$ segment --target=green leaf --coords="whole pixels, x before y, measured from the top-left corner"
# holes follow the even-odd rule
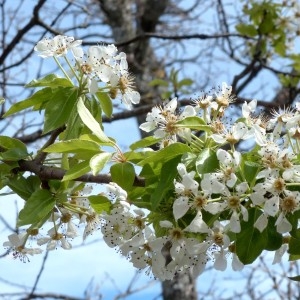
[[[10,108],[4,115],[4,117],[6,117],[15,113],[26,109],[30,107],[40,105],[52,99],[53,96],[51,88],[45,88],[41,90],[40,90],[35,93],[30,97],[22,101],[16,103],[12,106]]]
[[[27,149],[25,144],[19,140],[17,139],[6,136],[0,136],[0,142],[1,148],[9,149],[18,148],[26,150]]]
[[[204,120],[202,118],[195,116],[190,116],[192,117],[187,117],[177,122],[176,121],[176,126],[181,127],[183,127],[197,130],[201,131],[205,131],[210,132],[211,130],[211,126],[206,124]],[[178,126],[179,125],[181,126]]]
[[[23,199],[26,201],[35,191],[39,189],[41,183],[39,178],[36,176],[29,176],[25,178],[22,176],[19,177],[15,176],[14,177],[9,179],[8,184],[7,184],[9,188]]]
[[[28,156],[30,154],[28,154],[26,145],[22,142],[20,140],[5,136],[0,136],[0,156],[1,156],[3,160],[11,160],[16,161],[20,159],[22,159]]]
[[[49,190],[36,190],[25,203],[24,207],[20,212],[18,217],[17,226],[21,226],[30,224],[37,223],[50,213],[53,208],[55,204],[55,201],[53,196]]]
[[[289,279],[295,281],[300,281],[300,275],[298,275],[296,276],[290,277],[288,276]]]
[[[58,76],[54,74],[50,74],[40,79],[34,79],[24,87],[52,87],[56,88],[60,86],[63,87],[72,87],[73,85],[74,84],[67,79],[63,77],[58,77]]]
[[[141,161],[141,162],[138,164],[142,166],[148,163],[155,163],[159,162],[163,163],[176,157],[185,153],[190,152],[190,148],[186,145],[181,143],[174,143],[158,151],[149,153],[148,157]]]
[[[187,78],[180,80],[177,84],[177,86],[179,89],[184,86],[188,86],[192,85],[194,81],[193,80],[189,78]]]
[[[84,161],[77,164],[76,164],[67,171],[62,180],[62,181],[73,180],[89,172],[91,169],[89,165],[89,161]]]
[[[92,195],[94,196],[89,196],[88,199],[92,207],[95,211],[96,213],[100,214],[104,212],[105,212],[109,213],[112,205],[110,200],[104,196],[100,195]]]
[[[254,25],[241,23],[241,24],[236,25],[236,30],[241,34],[246,35],[251,37],[255,37],[258,34],[257,31],[256,27]]]
[[[102,152],[104,153],[100,153],[93,156],[90,161],[90,167],[92,171],[93,175],[95,175],[99,173],[105,166],[107,163],[111,158],[113,154],[114,153]]]
[[[160,79],[156,79],[152,80],[149,84],[149,86],[161,86],[168,87],[169,85],[168,81],[167,81]]]
[[[196,160],[196,170],[199,175],[202,175],[206,173],[215,172],[216,170],[219,166],[219,162],[216,154],[215,151],[212,150],[208,148],[205,148],[198,156]]]
[[[71,153],[76,153],[84,151],[100,151],[100,148],[98,144],[92,141],[77,139],[73,139],[71,140],[58,142],[49,146],[43,150],[44,152],[57,153],[66,153],[64,152]]]
[[[127,191],[127,190],[131,190],[135,179],[135,171],[134,167],[131,163],[127,162],[123,162],[125,163],[117,163],[111,166],[110,171],[112,178],[112,180],[116,183],[121,187]]]
[[[288,253],[294,255],[300,255],[300,239],[297,239],[293,237],[290,237],[289,244]]]
[[[257,175],[260,170],[261,167],[262,166],[257,163],[250,161],[245,161],[245,163],[243,165],[243,173],[244,177],[249,184],[249,186],[253,186],[251,185],[255,184],[256,178]]]
[[[70,116],[72,109],[76,103],[77,99],[77,89],[73,88],[60,88],[62,89],[57,89],[52,98],[46,105],[45,110],[45,119],[44,128],[43,132],[46,133],[51,131],[62,126],[66,123]]]
[[[130,147],[131,150],[136,150],[142,148],[148,147],[157,143],[161,140],[152,136],[149,136],[131,144]]]
[[[174,178],[178,175],[177,166],[181,159],[181,155],[180,155],[168,161],[162,165],[160,176],[157,186],[153,193],[152,192],[151,199],[152,209],[155,211],[167,193],[170,189],[174,190]]]
[[[103,142],[106,142],[112,144],[112,141],[105,135],[100,126],[100,125],[94,118],[90,112],[85,106],[83,101],[82,98],[79,98],[77,105],[79,115],[85,125]]]
[[[275,224],[276,220],[277,219],[273,217],[269,217],[268,220],[268,225],[266,229],[265,229],[267,233],[267,243],[265,249],[269,251],[273,251],[279,249],[282,244],[282,235],[277,232]]]
[[[6,162],[9,161],[18,161],[21,159],[23,159],[29,156],[27,150],[16,148],[12,149],[10,149],[4,152],[0,153],[0,159]]]
[[[250,264],[255,261],[255,260],[262,252],[266,248],[267,242],[267,232],[265,229],[262,233],[253,226],[255,222],[261,213],[259,209],[253,208],[248,209],[249,215],[249,220],[246,222],[242,220],[241,223],[241,232],[236,234],[236,253],[243,264]]]
[[[101,92],[97,92],[96,95],[99,100],[100,104],[101,107],[103,111],[108,118],[111,118],[113,110],[113,108],[112,101],[107,93]]]

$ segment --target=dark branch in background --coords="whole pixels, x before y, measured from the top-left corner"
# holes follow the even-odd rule
[[[20,171],[23,172],[27,171],[31,172],[35,174],[42,180],[52,180],[50,179],[62,180],[66,172],[65,170],[59,168],[53,167],[44,166],[34,161],[21,160],[18,162],[20,167],[15,170],[16,172]],[[73,180],[76,181],[91,183],[108,183],[112,181],[111,175],[107,174],[98,174],[100,175],[85,174]],[[136,176],[134,183],[135,186],[139,186],[141,187],[145,186],[145,182],[143,178]]]
[[[18,30],[18,32],[11,42],[7,46],[0,57],[0,65],[2,65],[9,54],[20,41],[25,34],[33,27],[36,25],[36,21],[38,20],[38,15],[39,11],[44,4],[45,4],[47,0],[39,0],[38,4],[34,7],[33,13],[33,17],[30,20],[22,29]]]
[[[200,40],[215,39],[234,37],[239,37],[241,38],[255,40],[255,38],[235,33],[213,34],[214,35],[203,34],[181,35],[166,35],[154,33],[145,32],[145,33],[138,35],[132,38],[127,40],[128,41],[113,43],[118,47],[126,46],[128,45],[136,42],[141,40],[153,38],[165,40],[177,40],[200,39]],[[95,45],[99,44],[99,42],[83,42],[83,45]],[[111,43],[101,42],[104,44],[109,44]]]
[[[45,264],[47,260],[49,252],[50,251],[46,251],[45,255],[44,255],[41,267],[39,273],[38,273],[34,284],[31,290],[31,291],[28,295],[27,300],[33,299],[32,296],[33,296],[36,289],[41,276],[44,270]]]

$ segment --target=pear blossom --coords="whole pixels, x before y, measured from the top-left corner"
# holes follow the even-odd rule
[[[219,144],[223,144],[228,143],[233,145],[237,143],[245,137],[248,130],[246,125],[242,122],[238,122],[233,125],[230,129],[225,129],[223,132],[219,133],[215,133],[211,135],[211,137],[215,142]]]
[[[196,115],[195,109],[191,106],[186,106],[180,115],[177,115],[176,111],[177,107],[177,98],[175,97],[167,103],[162,107],[154,107],[151,112],[147,114],[146,122],[141,124],[139,128],[145,132],[149,132],[155,129],[154,133],[154,137],[165,139],[171,139],[175,141],[177,140],[176,136],[178,135],[188,140],[190,139],[190,129],[176,126],[176,122],[181,120],[187,117]]]
[[[37,240],[37,244],[40,246],[46,244],[47,244],[47,250],[52,250],[57,249],[58,246],[60,246],[64,249],[66,250],[70,250],[72,247],[72,246],[67,240],[63,234],[57,232],[56,233],[54,228],[53,228],[48,231],[48,237],[44,237],[40,238]]]
[[[255,112],[257,105],[257,100],[255,99],[253,100],[248,103],[247,104],[246,100],[242,106],[242,114],[244,118],[248,119],[251,114]]]
[[[75,40],[74,37],[62,36],[63,35],[58,35],[51,39],[46,38],[38,42],[36,46],[34,48],[35,51],[39,52],[39,56],[46,58],[55,56],[57,57],[61,56],[65,56],[67,54],[68,50],[72,50],[80,45],[81,45],[82,41],[80,40]]]
[[[272,264],[276,264],[281,262],[283,255],[287,252],[288,248],[288,244],[284,243],[280,246],[280,248],[275,251],[274,259],[273,260]]]
[[[18,258],[23,262],[29,262],[28,254],[29,255],[33,256],[33,255],[42,253],[42,249],[38,248],[28,248],[24,246],[26,241],[26,239],[28,236],[27,232],[20,234],[14,233],[8,236],[8,241],[4,242],[3,245],[4,247],[9,249],[10,253],[12,250],[12,254],[15,259]]]

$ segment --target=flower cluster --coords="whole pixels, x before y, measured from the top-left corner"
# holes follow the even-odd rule
[[[120,253],[129,259],[136,268],[145,270],[161,280],[171,279],[180,272],[188,272],[196,276],[202,272],[208,262],[212,261],[215,269],[225,271],[230,257],[233,270],[241,270],[244,264],[252,261],[265,249],[275,251],[274,263],[279,262],[286,251],[299,256],[295,246],[290,247],[289,241],[300,243],[299,235],[300,199],[300,103],[294,108],[273,111],[271,117],[256,114],[257,100],[242,104],[241,115],[234,120],[228,117],[230,105],[235,99],[231,87],[224,82],[220,88],[202,96],[180,110],[178,99],[174,98],[160,106],[154,108],[147,114],[146,121],[139,128],[147,132],[154,131],[154,139],[149,137],[134,144],[134,149],[143,148],[138,154],[133,150],[125,154],[114,144],[117,154],[114,158],[118,165],[113,165],[111,169],[112,178],[123,187],[114,182],[106,184],[106,193],[88,196],[92,190],[83,190],[81,195],[78,191],[85,185],[70,184],[63,195],[53,187],[57,184],[49,185],[54,189],[53,206],[43,218],[32,225],[22,234],[12,234],[4,244],[12,253],[14,257],[26,262],[29,255],[41,253],[43,244],[49,251],[60,247],[67,250],[72,249],[72,240],[81,235],[84,240],[98,230],[109,247],[117,248]],[[80,42],[64,35],[53,38],[40,41],[34,49],[43,57],[65,58],[72,72],[63,71],[68,81],[77,80],[79,96],[90,93],[89,97],[97,96],[98,91],[113,99],[120,94],[125,105],[129,108],[140,101],[140,96],[133,88],[133,80],[129,73],[125,53],[119,53],[114,45],[91,46],[85,55]],[[70,141],[64,139],[59,147],[52,145],[56,149],[78,142],[89,151],[80,156],[76,148],[67,153],[66,157],[90,165],[96,161],[97,171],[107,163],[110,153],[99,152],[104,156],[95,154],[101,146],[94,142],[94,135],[84,135]],[[96,120],[91,119],[87,108],[85,114],[88,118],[89,130],[95,126],[101,141],[102,130]],[[49,225],[47,235],[41,234],[38,229],[49,215]],[[38,248],[25,246],[32,236],[36,239]],[[160,150],[155,151],[144,148],[158,141]],[[140,178],[136,177],[134,164],[142,168]],[[128,178],[133,179],[130,187],[124,181],[123,175],[128,173]],[[67,58],[69,52],[73,54],[74,64],[73,68]],[[135,179],[141,179],[145,187],[135,186]],[[240,150],[245,143],[249,151]],[[107,145],[108,137],[103,144]]]
[[[80,46],[82,42],[81,40],[76,40],[72,37],[58,35],[51,39],[46,38],[37,43],[37,44],[34,48],[42,58],[54,57],[58,63],[57,58],[62,57],[67,61],[69,66],[72,66],[67,57],[67,53],[71,53],[75,62],[75,66],[71,68],[70,72],[63,71],[65,75],[71,74],[78,80],[79,84],[87,88],[89,93],[95,94],[99,91],[107,91],[111,99],[115,99],[119,95],[127,108],[132,108],[132,104],[138,104],[140,100],[140,94],[134,90],[134,78],[129,72],[125,53],[123,52],[118,53],[117,48],[113,45],[99,45],[89,47],[86,53],[84,51]],[[102,86],[98,85],[102,82]],[[58,65],[62,68],[61,64]]]

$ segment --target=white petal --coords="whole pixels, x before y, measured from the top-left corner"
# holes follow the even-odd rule
[[[173,224],[169,221],[167,220],[163,220],[165,221],[160,221],[159,223],[161,227],[166,228],[173,228]]]
[[[283,244],[280,248],[275,251],[274,259],[273,260],[272,264],[280,263],[283,255],[285,254],[288,248],[288,244]]]
[[[223,271],[226,270],[227,265],[227,261],[224,254],[223,255],[223,251],[221,252],[215,252],[214,255],[215,257],[214,268],[217,270]]]
[[[196,216],[189,225],[183,230],[185,231],[198,233],[196,232],[205,233],[209,232],[209,229],[205,222],[203,221],[201,212],[198,212]]]
[[[235,271],[239,271],[243,269],[244,268],[244,264],[239,260],[238,256],[234,253],[233,252],[232,263],[232,269]]]
[[[264,207],[264,212],[271,216],[275,216],[278,213],[279,209],[279,197],[277,196],[275,196],[271,198],[266,200]]]
[[[188,197],[180,197],[174,201],[173,206],[173,214],[176,221],[180,218],[184,216],[188,210],[189,208],[188,201]]]
[[[266,215],[265,214],[261,214],[254,224],[254,228],[255,227],[261,232],[265,229],[268,223],[268,219]]]

